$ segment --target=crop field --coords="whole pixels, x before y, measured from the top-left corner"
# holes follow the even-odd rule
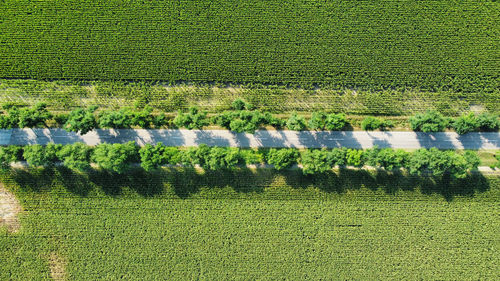
[[[79,280],[148,280],[161,279],[180,280],[203,279],[209,280],[342,279],[379,279],[498,279],[498,243],[500,182],[498,177],[484,177],[477,175],[454,184],[443,183],[436,179],[414,179],[398,175],[357,172],[332,173],[321,177],[310,178],[293,171],[248,170],[244,169],[223,173],[174,170],[147,174],[138,171],[125,176],[115,176],[102,172],[80,174],[61,169],[19,170],[1,176],[5,185],[17,195],[25,210],[21,217],[22,226],[19,233],[0,232],[1,280],[44,280],[56,275]]]
[[[51,1],[5,0],[0,2],[0,78],[13,78],[105,80],[109,79],[183,81],[207,83],[268,84],[306,87],[379,89],[399,87],[413,87],[431,91],[448,90],[455,92],[490,93],[498,90],[500,83],[499,69],[500,5],[497,1],[484,0],[476,1],[339,1],[267,0],[239,1],[235,0],[199,1],[115,1],[73,0]]]

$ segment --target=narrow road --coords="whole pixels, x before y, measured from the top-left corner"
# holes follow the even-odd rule
[[[225,130],[157,130],[135,129],[100,129],[92,131],[82,136],[76,133],[55,129],[20,129],[0,130],[0,145],[18,145],[55,143],[66,144],[81,142],[91,145],[96,145],[100,143],[122,143],[134,140],[138,145],[153,144],[160,142],[168,146],[197,146],[204,143],[210,146],[233,147],[285,147],[308,148],[333,148],[337,147],[360,148],[370,148],[376,145],[382,148],[402,148],[411,149],[436,147],[442,149],[500,149],[500,133],[496,132],[472,133],[461,135],[450,132],[429,133],[413,132],[399,132],[395,131],[383,132],[349,131],[262,131],[256,131],[255,134],[237,133]]]

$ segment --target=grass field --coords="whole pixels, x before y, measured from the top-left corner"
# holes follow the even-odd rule
[[[258,109],[275,113],[289,113],[294,111],[309,113],[314,111],[341,112],[351,115],[374,115],[407,116],[433,109],[438,110],[446,115],[455,116],[462,112],[487,110],[494,113],[500,113],[500,92],[484,93],[460,93],[448,91],[431,92],[427,91],[398,89],[379,91],[369,91],[346,89],[335,90],[323,89],[297,89],[273,86],[248,87],[240,85],[196,85],[188,84],[170,85],[162,83],[114,81],[65,81],[61,80],[51,81],[15,79],[0,79],[0,102],[16,102],[31,105],[41,101],[46,102],[51,110],[66,111],[82,106],[98,105],[103,109],[115,109],[126,106],[148,104],[157,110],[175,112],[180,109],[186,110],[191,106],[197,106],[201,109],[213,113],[229,109],[234,99],[241,98],[249,102]]]
[[[452,185],[435,179],[409,178],[402,175],[372,174],[365,172],[343,171],[315,177],[303,177],[300,172],[288,171],[279,173],[266,170],[239,170],[221,173],[172,170],[150,174],[138,171],[125,176],[115,176],[101,172],[80,175],[61,169],[20,171],[2,176],[4,184],[17,195],[25,209],[22,219],[22,229],[18,234],[1,233],[0,240],[1,280],[48,280],[51,269],[59,265],[69,279],[88,280],[151,280],[160,279],[181,280],[200,279],[204,280],[347,279],[462,279],[498,280],[498,244],[500,181],[498,177],[475,176]]]
[[[123,3],[114,1],[74,0],[50,1],[6,0],[0,2],[0,78],[13,78],[106,80],[110,79],[206,82],[273,84],[308,87],[380,89],[398,87],[414,87],[432,91],[443,90],[478,93],[498,91],[500,83],[499,69],[500,5],[497,1],[484,0],[450,1],[340,1],[264,0],[243,1],[233,0],[201,1],[127,1]]]

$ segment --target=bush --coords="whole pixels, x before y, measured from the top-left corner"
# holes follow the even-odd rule
[[[364,155],[366,164],[372,166],[377,167],[381,167],[387,170],[391,170],[406,167],[409,157],[409,153],[403,150],[399,149],[395,150],[390,148],[382,149],[376,147],[365,151]]]
[[[327,160],[332,166],[334,165],[343,166],[347,165],[346,156],[347,158],[347,149],[345,148],[335,148],[328,152],[328,160]]]
[[[459,134],[464,134],[477,130],[479,126],[479,123],[474,113],[468,113],[470,114],[465,114],[457,118],[453,123],[453,127],[455,131]]]
[[[206,117],[206,112],[199,112],[198,108],[196,107],[191,107],[188,113],[183,113],[179,111],[178,115],[175,118],[173,122],[178,128],[182,128],[183,127],[191,130],[192,129],[200,129],[204,126],[207,126],[209,123]]]
[[[467,169],[470,170],[477,170],[478,166],[480,165],[481,161],[479,157],[476,152],[467,150],[467,151],[464,152],[463,156],[465,160],[467,163]]]
[[[156,169],[160,166],[167,163],[167,158],[165,154],[165,146],[160,142],[154,146],[150,144],[147,144],[139,149],[139,153],[141,161],[141,166],[144,170],[149,171]]]
[[[467,171],[474,168],[474,166],[478,163],[476,158],[471,155],[470,153],[465,157],[452,151],[441,151],[436,148],[432,148],[430,149],[420,149],[414,152],[410,157],[407,168],[411,174],[420,175],[424,173],[429,173],[438,176],[448,175],[455,178],[463,178],[467,175]]]
[[[378,129],[385,130],[394,126],[394,125],[391,120],[386,120],[370,116],[369,116],[365,118],[364,119],[361,124],[361,129],[369,131]]]
[[[5,146],[0,146],[0,168],[4,169],[9,168],[11,163],[18,161],[21,159],[22,152],[23,150],[21,147],[17,146],[9,146],[3,147]]]
[[[428,111],[423,114],[417,114],[409,118],[410,125],[412,130],[416,131],[429,132],[436,132],[443,131],[449,125],[449,120],[436,111]]]
[[[17,127],[22,128],[29,128],[46,127],[46,121],[52,118],[53,116],[47,109],[46,103],[36,103],[33,107],[29,108],[18,108],[17,105],[4,104],[3,107],[7,112],[7,115],[3,115],[0,119],[0,127],[6,129]]]
[[[232,102],[232,106],[234,110],[251,110],[253,108],[252,105],[246,102],[241,99],[237,99]]]
[[[257,151],[250,149],[243,149],[245,150],[240,150],[240,156],[242,160],[245,164],[259,164],[264,162],[264,155],[261,153]]]
[[[280,170],[286,168],[293,166],[292,165],[297,163],[298,154],[297,150],[293,149],[277,149],[271,148],[273,149],[270,149],[267,155],[267,163],[271,165],[274,165],[275,169]]]
[[[323,173],[327,171],[332,169],[332,165],[331,158],[328,157],[328,151],[324,150],[305,150],[301,155],[300,161],[303,167],[302,170],[303,174],[307,175],[308,174],[312,174]]]
[[[477,120],[479,128],[482,131],[497,131],[500,127],[500,121],[497,115],[492,114],[485,112],[478,115]]]
[[[325,112],[320,111],[318,112],[313,112],[311,118],[308,123],[309,128],[315,130],[323,130],[326,124],[326,118],[327,116]]]
[[[137,152],[137,147],[133,141],[123,144],[107,144],[109,143],[100,144],[93,150],[92,160],[103,169],[109,170],[120,174],[124,172],[128,169],[130,164],[137,160],[138,156]]]
[[[68,167],[68,168],[82,171],[90,168],[90,156],[93,148],[83,143],[73,143],[75,144],[67,145],[63,146],[55,155],[63,162],[64,166]]]
[[[345,114],[341,113],[337,114],[328,114],[326,119],[325,122],[325,128],[328,130],[332,130],[337,131],[343,129],[347,124],[347,120]]]
[[[239,149],[235,149],[218,147],[211,148],[209,153],[206,157],[205,165],[202,167],[212,170],[228,169],[232,168],[239,163],[241,159],[239,155]]]
[[[346,164],[358,167],[363,166],[364,163],[363,158],[364,153],[363,150],[349,149],[348,149],[346,153]]]
[[[76,132],[82,135],[96,128],[97,124],[94,114],[98,107],[96,105],[85,110],[83,109],[79,109],[71,111],[63,127],[65,130],[70,131]]]
[[[98,123],[100,128],[105,128],[120,129],[131,128],[131,122],[133,115],[131,111],[127,108],[123,108],[118,111],[104,111],[99,114]]]
[[[57,144],[53,144],[51,143],[44,146],[38,144],[26,146],[24,148],[23,157],[31,167],[32,166],[38,167],[43,166],[50,166],[54,164],[58,159],[57,154],[61,149],[63,145]]]
[[[299,116],[294,112],[287,121],[286,124],[287,128],[290,130],[300,131],[305,129],[306,125],[305,118],[301,116]]]

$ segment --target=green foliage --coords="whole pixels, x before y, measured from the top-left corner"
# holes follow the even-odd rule
[[[313,112],[311,118],[308,123],[308,125],[309,129],[316,130],[323,130],[325,127],[326,123],[326,119],[327,115],[323,111],[319,111],[317,112]]]
[[[11,163],[15,162],[21,159],[21,157],[23,150],[21,147],[17,146],[10,146],[4,147],[6,146],[0,146],[0,167],[1,169],[5,169],[9,167]]]
[[[94,113],[97,109],[97,106],[93,106],[86,109],[78,109],[71,111],[66,121],[63,126],[65,130],[70,131],[77,132],[82,135],[86,134],[87,132],[91,131],[97,127],[96,117],[95,119]]]
[[[92,161],[101,167],[101,168],[115,172],[119,174],[124,173],[129,168],[130,164],[134,162],[138,157],[138,150],[135,142],[132,141],[124,144],[110,144],[106,143],[97,145],[93,152],[92,157]]]
[[[476,169],[479,162],[477,156],[472,155],[472,152],[467,152],[464,156],[451,151],[441,151],[436,148],[432,148],[430,149],[420,149],[414,152],[410,157],[408,165],[408,169],[411,174],[416,174],[420,175],[424,173],[430,173],[437,176],[449,175],[454,178],[465,178],[468,170]]]
[[[54,164],[54,163],[60,159],[57,156],[58,152],[62,149],[62,144],[57,144],[50,143],[44,146],[38,144],[26,146],[24,148],[23,157],[31,167],[32,166],[38,167],[43,166],[50,166]]]
[[[207,121],[209,121],[206,117],[206,112],[200,112],[197,107],[191,107],[188,113],[184,113],[180,111],[173,121],[173,122],[176,126],[180,128],[195,129],[200,129],[204,126],[206,126],[210,123]]]
[[[407,152],[401,149],[394,150],[389,148],[382,149],[376,148],[369,149],[364,153],[365,161],[366,165],[377,167],[381,167],[387,170],[391,170],[406,167],[410,154]]]
[[[271,165],[274,165],[274,168],[278,170],[284,169],[292,166],[292,165],[297,163],[297,160],[299,155],[297,151],[297,150],[289,148],[287,149],[277,149],[271,148],[273,149],[270,149],[267,155],[267,163]]]
[[[256,151],[252,149],[243,149],[239,151],[239,154],[244,164],[260,164],[265,162],[265,158],[262,152]]]
[[[436,111],[428,111],[425,113],[421,113],[414,116],[410,117],[409,121],[412,130],[416,131],[429,132],[437,132],[442,131],[448,126],[449,122],[448,118],[443,117],[443,115]]]
[[[348,165],[347,164],[347,159],[346,161],[347,153],[348,149],[344,147],[342,148],[335,148],[329,151],[327,161],[333,165],[342,166]]]
[[[332,169],[332,163],[331,160],[333,159],[328,157],[329,152],[326,150],[305,150],[301,155],[300,162],[302,165],[302,171],[304,175],[310,174],[314,174],[323,173]]]
[[[364,157],[364,152],[363,150],[349,149],[346,152],[346,164],[358,167],[363,166],[364,162],[363,155]]]
[[[239,99],[234,100],[231,105],[234,110],[250,110],[254,107],[252,105],[248,103],[243,100],[238,98]]]
[[[233,148],[211,147],[209,154],[205,156],[204,166],[201,167],[212,170],[230,169],[237,165],[240,162],[241,158],[239,154],[239,149]]]
[[[486,112],[483,112],[477,116],[477,119],[478,125],[481,131],[497,131],[500,127],[500,121],[497,115]]]
[[[302,116],[297,115],[297,113],[293,112],[286,122],[286,126],[289,130],[300,131],[305,129],[306,127],[306,122],[304,117]]]
[[[367,116],[369,117],[364,118],[361,124],[361,129],[369,131],[379,129],[383,130],[387,130],[386,129],[394,126],[391,120],[385,120],[371,116]]]
[[[46,126],[46,121],[52,118],[53,116],[47,109],[47,105],[44,103],[36,103],[33,107],[29,108],[20,108],[15,105],[4,105],[3,108],[7,111],[7,115],[1,116],[0,121],[0,128],[7,129],[18,127],[21,128],[33,128],[42,127]]]
[[[328,114],[325,121],[325,128],[328,130],[333,130],[337,131],[343,129],[347,124],[347,120],[345,114],[341,113],[337,113],[339,114]]]
[[[453,125],[454,130],[459,134],[465,134],[469,132],[472,132],[478,129],[479,125],[479,123],[475,115],[471,111],[471,113],[461,115],[461,116],[454,120]]]
[[[467,151],[464,152],[463,156],[467,164],[467,170],[477,170],[478,166],[480,165],[481,161],[479,157],[476,152],[467,150]]]
[[[67,145],[63,146],[56,154],[59,159],[63,161],[63,165],[71,169],[83,171],[90,169],[90,156],[93,149],[89,146],[83,143],[73,143],[75,144]]]
[[[169,157],[165,153],[166,146],[165,146],[160,142],[155,145],[147,144],[139,149],[139,153],[141,162],[141,167],[147,171],[151,171],[158,168],[160,166],[168,163]]]

